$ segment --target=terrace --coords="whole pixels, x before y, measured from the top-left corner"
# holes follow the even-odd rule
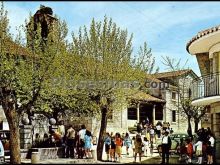
[[[199,78],[194,80],[191,85],[191,91],[192,105],[208,105],[212,103],[214,103],[220,100],[220,88],[219,90],[220,84],[220,80],[219,82],[220,73],[213,73],[215,74],[211,74],[200,77]]]

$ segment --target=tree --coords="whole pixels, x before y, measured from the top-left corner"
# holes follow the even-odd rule
[[[207,111],[208,106],[194,106],[190,103],[192,103],[190,92],[190,86],[191,80],[189,79],[185,76],[183,77],[182,75],[181,80],[179,79],[178,78],[174,85],[178,88],[179,97],[180,101],[179,99],[180,104],[178,105],[178,109],[181,109],[182,114],[187,116],[188,126],[187,133],[190,135],[188,136],[192,136],[192,132],[191,119],[194,119],[195,127],[194,133],[195,132],[197,132],[198,128],[198,124]],[[167,57],[162,57],[163,59],[163,64],[168,67],[171,71],[179,71],[184,70],[188,60],[185,61],[184,65],[181,66],[181,61],[183,60],[179,59],[179,60],[165,56]],[[190,70],[189,69],[186,73],[190,72]]]
[[[124,97],[125,97],[133,92],[128,93],[127,90],[122,87],[122,84],[126,85],[130,88],[131,86],[138,87],[133,82],[138,81],[138,86],[144,82],[147,71],[153,71],[154,59],[152,59],[151,52],[147,47],[146,43],[144,44],[144,48],[141,47],[141,55],[137,58],[132,59],[132,39],[133,35],[128,36],[127,30],[122,30],[110,19],[105,16],[104,21],[102,22],[96,22],[93,18],[89,31],[87,30],[86,26],[80,27],[78,37],[73,32],[73,44],[71,50],[72,53],[75,57],[75,61],[72,66],[74,70],[77,70],[81,75],[79,79],[85,82],[86,86],[82,89],[77,90],[84,91],[97,106],[97,114],[101,114],[101,124],[97,149],[97,159],[102,161],[102,155],[104,140],[107,124],[107,117],[109,113],[113,108],[113,104]]]
[[[66,43],[65,39],[67,32],[65,22],[58,20],[54,26],[53,33],[48,33],[47,38],[43,38],[41,33],[43,29],[37,23],[38,27],[36,30],[33,25],[34,22],[31,16],[29,27],[22,29],[26,31],[28,41],[27,43],[23,42],[20,32],[15,41],[14,42],[11,34],[9,32],[7,13],[4,9],[4,6],[2,2],[0,14],[0,36],[1,40],[0,45],[0,100],[8,122],[10,131],[10,162],[13,164],[21,164],[20,150],[19,122],[23,113],[25,112],[29,114],[32,113],[31,109],[42,95],[46,95],[50,91],[52,84],[54,78],[59,77],[63,75],[63,71],[67,70],[65,65],[62,65],[63,60],[59,60],[66,56]]]

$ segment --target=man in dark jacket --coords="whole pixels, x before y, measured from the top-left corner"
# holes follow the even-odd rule
[[[171,138],[167,135],[170,134],[166,131],[164,134],[164,136],[162,138],[162,163],[160,164],[165,164],[165,157],[166,159],[166,164],[169,164],[169,151],[171,148],[171,144],[172,146]]]

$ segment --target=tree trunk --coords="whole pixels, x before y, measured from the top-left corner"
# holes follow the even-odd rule
[[[15,109],[5,109],[3,105],[3,108],[9,125],[10,133],[10,164],[21,164],[20,146],[20,142],[19,125],[19,117]]]
[[[198,128],[199,120],[195,120],[194,118],[195,129],[194,130],[195,134],[198,130]]]
[[[101,115],[101,126],[99,136],[97,150],[97,160],[101,160],[100,161],[102,160],[102,156],[104,143],[104,136],[106,131],[107,123],[107,108],[102,108]]]
[[[188,122],[188,128],[187,132],[190,137],[192,137],[192,129],[190,119],[191,121],[191,116],[187,116]]]

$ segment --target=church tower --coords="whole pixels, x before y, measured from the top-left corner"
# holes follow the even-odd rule
[[[42,42],[46,43],[48,39],[48,34],[52,32],[54,26],[57,21],[57,17],[56,19],[53,15],[53,11],[50,7],[46,7],[42,5],[40,5],[40,9],[32,16],[30,21],[27,26],[27,45],[31,47],[33,46],[33,42],[36,38],[37,31],[39,30],[40,32],[40,36],[41,42]],[[39,40],[39,35],[38,38]]]

